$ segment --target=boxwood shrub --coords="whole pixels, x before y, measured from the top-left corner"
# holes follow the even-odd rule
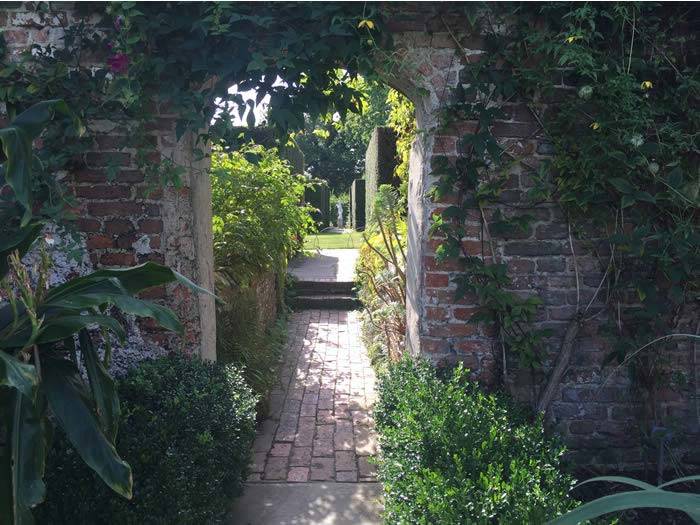
[[[466,371],[462,367],[446,373],[442,380],[434,368],[426,362],[406,359],[390,366],[380,380],[376,418],[382,452],[379,462],[379,476],[385,491],[385,522],[391,524],[427,524],[456,525],[504,523],[511,524],[540,524],[576,504],[568,495],[574,480],[561,470],[560,459],[564,449],[545,435],[541,422],[529,423],[525,413],[503,396],[483,393],[474,382],[468,381]]]
[[[111,492],[82,462],[63,436],[57,434],[47,469],[48,500],[36,510],[39,522],[49,524],[190,524],[217,523],[223,519],[234,496],[241,492],[254,433],[256,399],[237,368],[232,365],[222,366],[178,354],[141,363],[118,383],[122,414],[117,443],[118,452],[132,467],[134,478],[134,498],[128,501]]]

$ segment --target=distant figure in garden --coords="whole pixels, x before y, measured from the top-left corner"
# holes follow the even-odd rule
[[[337,202],[336,204],[337,214],[337,227],[339,228],[343,228],[343,206],[341,202]]]

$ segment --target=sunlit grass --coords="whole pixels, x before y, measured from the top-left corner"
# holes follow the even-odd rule
[[[305,239],[304,250],[330,249],[356,249],[360,247],[363,241],[362,232],[348,230],[343,233],[322,233],[310,235]]]

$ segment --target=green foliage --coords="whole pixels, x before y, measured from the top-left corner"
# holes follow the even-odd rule
[[[304,131],[295,135],[294,140],[304,153],[307,169],[313,176],[326,180],[333,191],[339,193],[347,192],[353,180],[362,177],[364,170],[365,151],[374,127],[386,125],[388,116],[387,87],[380,83],[367,81],[361,77],[348,84],[361,94],[360,112],[348,114],[344,120],[337,120],[331,113],[318,120],[308,119]]]
[[[271,326],[265,326],[272,321],[260,317],[262,313],[267,313],[265,309],[275,307],[279,309],[283,307],[277,296],[272,299],[273,304],[260,304],[255,287],[250,285],[239,285],[229,279],[223,274],[217,274],[216,285],[217,295],[221,300],[217,305],[217,361],[227,364],[232,363],[240,368],[247,383],[259,399],[258,416],[263,417],[267,412],[268,395],[277,379],[279,362],[286,339],[286,324],[284,314]],[[275,287],[284,281],[284,275],[272,277]]]
[[[674,492],[663,489],[670,486],[683,483],[684,484],[700,481],[700,476],[692,476],[673,480],[656,487],[647,483],[631,478],[615,476],[594,477],[578,485],[579,486],[593,482],[605,481],[633,486],[641,490],[626,491],[602,497],[584,504],[567,513],[549,522],[548,525],[575,525],[610,513],[633,509],[661,508],[682,511],[696,523],[700,523],[700,495],[689,493]]]
[[[456,525],[501,523],[518,524],[542,523],[571,508],[575,502],[567,495],[574,481],[561,470],[560,462],[563,449],[545,435],[540,420],[530,424],[525,415],[502,396],[484,393],[478,385],[467,380],[467,372],[459,367],[442,380],[427,362],[405,359],[390,366],[379,382],[379,400],[375,410],[382,454],[379,460],[379,477],[385,489],[385,522],[395,524],[452,524]]]
[[[388,359],[396,360],[403,352],[406,327],[405,313],[406,305],[406,275],[405,277],[407,235],[403,209],[399,204],[400,197],[396,189],[389,185],[381,185],[378,190],[374,205],[373,219],[363,235],[365,241],[360,248],[356,269],[358,296],[364,307],[362,315],[362,337],[375,364],[383,363]]]
[[[37,508],[41,523],[111,524],[178,523],[186,524],[221,523],[232,500],[242,489],[254,433],[256,398],[245,382],[240,370],[234,366],[208,363],[180,354],[143,363],[129,372],[118,384],[123,416],[116,448],[134,470],[134,498],[130,501],[119,498],[103,487],[78,459],[75,450],[61,434],[50,456],[48,475],[49,496],[45,504]]]
[[[435,221],[433,232],[447,238],[439,250],[439,256],[460,259],[464,264],[464,274],[457,279],[459,292],[476,293],[484,307],[480,319],[494,323],[506,348],[534,367],[539,363],[544,332],[532,328],[537,303],[508,292],[512,285],[497,251],[496,238],[527,227],[532,218],[520,211],[527,203],[514,207],[500,198],[512,169],[523,170],[537,182],[529,193],[531,209],[543,203],[558,203],[571,226],[572,243],[599,257],[601,270],[606,270],[597,298],[608,307],[608,325],[603,327],[614,344],[609,359],[624,363],[636,355],[633,372],[637,385],[650,392],[671,378],[661,371],[664,358],[653,355],[663,344],[645,346],[650,341],[668,341],[661,336],[674,332],[697,293],[700,246],[695,217],[698,204],[697,132],[700,122],[697,103],[700,92],[699,70],[690,49],[697,35],[686,29],[697,13],[677,5],[649,4],[578,4],[550,3],[523,5],[489,4],[478,14],[471,5],[464,9],[475,33],[483,34],[487,52],[476,62],[468,60],[459,85],[440,122],[446,127],[465,121],[475,121],[478,127],[461,136],[462,155],[455,161],[440,163],[434,173],[440,178],[434,194],[438,199],[457,194],[459,203],[449,207]],[[525,103],[554,149],[552,162],[544,162],[536,173],[496,139],[492,130],[508,103]],[[477,259],[464,251],[461,241],[474,226],[481,226],[485,254]],[[579,305],[571,321],[576,323],[591,306]],[[448,33],[458,30],[444,21]],[[562,83],[577,89],[561,89]],[[635,349],[648,348],[639,356]]]
[[[132,496],[132,470],[119,456],[114,448],[121,408],[108,370],[110,359],[108,331],[124,341],[125,331],[108,310],[111,306],[136,317],[149,317],[166,329],[182,332],[182,326],[169,309],[133,296],[148,288],[178,281],[197,291],[203,291],[178,273],[158,264],[149,263],[129,269],[97,271],[51,288],[47,285],[50,260],[43,251],[40,264],[34,271],[36,281],[32,282],[28,269],[20,258],[33,244],[49,214],[35,214],[47,197],[38,175],[42,169],[41,162],[33,152],[32,143],[58,113],[72,118],[74,128],[79,126],[62,100],[36,104],[16,117],[10,126],[0,131],[5,160],[0,167],[6,184],[16,198],[3,200],[3,212],[8,220],[3,226],[3,244],[0,252],[3,301],[0,310],[0,399],[3,417],[0,421],[0,501],[4,510],[3,523],[33,523],[31,508],[43,501],[46,491],[44,482],[45,458],[55,424],[62,429],[82,459],[112,490],[127,498]],[[107,348],[103,359],[99,357],[88,329],[95,326],[102,330]],[[78,335],[80,355],[87,379],[80,373],[75,339]]]
[[[252,275],[269,270],[276,271],[285,267],[288,259],[303,247],[304,236],[313,229],[310,207],[300,205],[308,183],[304,177],[291,174],[288,164],[280,159],[275,149],[266,149],[261,146],[248,146],[234,153],[217,152],[213,155],[211,168],[214,247],[216,264],[239,282],[243,282]]]
[[[410,151],[417,132],[415,117],[415,109],[413,103],[398,91],[390,89],[387,95],[387,103],[390,108],[387,124],[395,131],[397,138],[396,146],[398,161],[395,171],[395,176],[401,181],[400,192],[404,201],[407,197],[409,172]]]

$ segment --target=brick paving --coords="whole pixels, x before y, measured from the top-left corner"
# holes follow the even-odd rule
[[[350,482],[376,482],[376,470],[369,458],[377,452],[377,443],[372,412],[375,396],[375,375],[359,336],[359,323],[356,311],[304,310],[291,315],[288,330],[288,340],[277,388],[272,391],[270,416],[259,425],[251,466],[250,482],[283,481],[292,483],[321,481]]]

